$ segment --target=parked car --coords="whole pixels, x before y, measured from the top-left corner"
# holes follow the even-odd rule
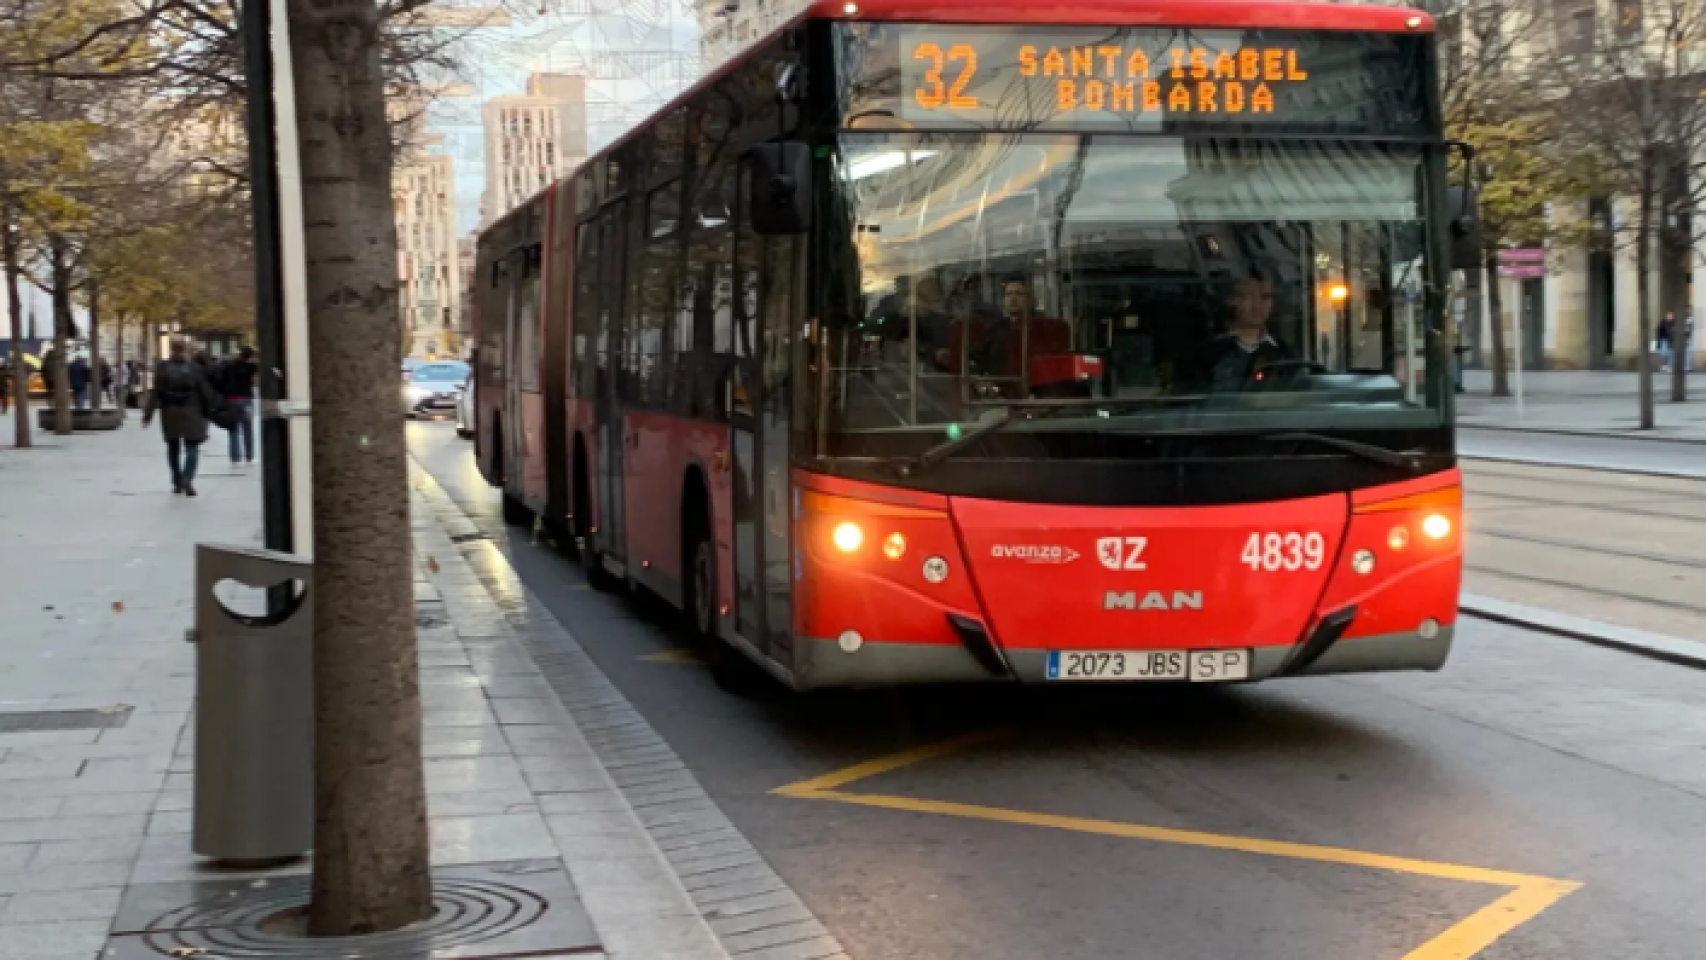
[[[469,375],[462,387],[456,404],[456,429],[459,436],[465,439],[471,439],[474,434],[475,411],[474,398],[474,377],[471,370]]]
[[[422,416],[437,416],[455,413],[459,395],[470,374],[470,367],[461,361],[423,363],[415,367],[402,387],[402,404],[405,417],[411,419]]]

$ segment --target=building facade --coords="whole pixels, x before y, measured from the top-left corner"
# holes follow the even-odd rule
[[[494,97],[482,106],[482,123],[484,128],[486,184],[481,199],[481,226],[489,224],[586,160],[587,150],[586,79],[576,74],[532,73],[527,80],[526,94]]]
[[[455,209],[452,159],[446,156],[416,152],[400,160],[393,175],[393,188],[398,242],[399,296],[401,316],[406,333],[405,354],[425,358],[461,355],[462,276],[455,226]]]
[[[1455,94],[1496,100],[1514,85],[1587,100],[1604,94],[1607,106],[1577,109],[1583,116],[1597,116],[1628,98],[1642,75],[1654,91],[1678,85],[1689,90],[1706,88],[1706,46],[1691,38],[1706,34],[1706,9],[1687,0],[1541,0],[1517,5],[1504,0],[1447,0],[1435,10],[1442,47],[1441,61],[1447,104]],[[1635,369],[1650,349],[1650,340],[1640,336],[1640,273],[1635,242],[1638,207],[1633,197],[1554,198],[1546,213],[1554,239],[1541,248],[1506,250],[1498,277],[1483,281],[1499,285],[1500,317],[1492,317],[1488,299],[1459,295],[1457,318],[1467,366],[1491,367],[1492,326],[1502,324],[1507,366],[1520,362],[1524,369]],[[1668,311],[1680,320],[1706,314],[1706,234],[1693,207],[1706,195],[1699,164],[1678,163],[1670,185],[1660,187],[1660,208],[1681,213],[1658,218],[1650,251],[1648,325],[1652,331]],[[1706,99],[1685,98],[1655,114],[1682,131],[1695,151],[1706,151]],[[1698,366],[1706,357],[1698,330],[1689,346]],[[1618,127],[1605,126],[1598,131],[1602,138]]]

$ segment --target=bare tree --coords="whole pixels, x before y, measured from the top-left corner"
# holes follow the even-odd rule
[[[1483,268],[1469,273],[1470,315],[1479,322],[1482,295],[1487,298],[1490,340],[1489,359],[1495,397],[1510,396],[1498,251],[1509,240],[1537,241],[1536,232],[1545,233],[1544,196],[1535,197],[1519,174],[1531,175],[1539,166],[1513,148],[1522,142],[1510,135],[1513,128],[1531,133],[1546,110],[1531,84],[1533,64],[1527,55],[1540,23],[1534,4],[1512,0],[1471,0],[1440,14],[1438,28],[1442,38],[1441,101],[1449,137],[1475,145],[1483,160],[1475,174],[1480,182]]]
[[[1618,2],[1609,23],[1600,19],[1559,45],[1562,55],[1550,76],[1552,91],[1571,103],[1562,129],[1582,154],[1593,159],[1594,178],[1602,192],[1635,199],[1634,219],[1613,217],[1603,238],[1616,249],[1634,248],[1637,272],[1640,425],[1643,430],[1655,426],[1652,368],[1648,346],[1653,338],[1653,317],[1662,310],[1684,315],[1685,273],[1692,268],[1694,247],[1706,237],[1706,219],[1697,214],[1706,195],[1706,100],[1700,96],[1704,66],[1699,50],[1706,39],[1706,7],[1696,0],[1648,0],[1644,3]],[[1672,401],[1686,400],[1685,359],[1678,355],[1671,391]],[[1660,273],[1660,291],[1653,291],[1654,272]]]

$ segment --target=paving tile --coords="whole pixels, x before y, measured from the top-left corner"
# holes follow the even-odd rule
[[[54,817],[60,813],[66,801],[65,797],[45,796],[42,797],[21,798],[0,804],[0,821],[41,819]]]
[[[35,842],[53,840],[95,839],[142,834],[147,818],[143,816],[125,815],[106,817],[65,817],[47,820],[30,820],[0,821],[0,843]]]
[[[98,955],[105,942],[108,920],[90,921],[60,922],[0,925],[0,958],[7,960],[88,960]]]
[[[477,791],[463,793],[428,793],[428,803],[429,815],[434,818],[457,816],[482,816],[500,814],[534,812],[539,810],[537,797],[530,791],[525,789]]]
[[[32,859],[40,845],[35,843],[9,843],[0,845],[0,876],[9,871],[15,871],[22,870]]]
[[[13,894],[26,892],[94,889],[123,885],[131,871],[129,862],[111,861],[97,863],[63,864],[31,868],[27,871],[12,871],[0,872],[0,893]]]
[[[31,867],[118,861],[129,863],[136,859],[145,839],[139,835],[96,840],[50,841],[38,844],[34,857],[30,861]]]
[[[426,784],[429,792],[450,794],[505,790],[526,790],[526,785],[517,762],[509,756],[486,756],[482,757],[433,759],[425,762]]]
[[[477,863],[540,858],[557,855],[556,845],[542,818],[536,813],[487,816],[433,818],[430,824],[433,863],[443,865]]]
[[[177,789],[179,790],[163,790],[158,795],[158,800],[154,808],[154,813],[184,811],[193,809],[193,790]]]
[[[0,925],[40,923],[52,921],[110,920],[117,910],[122,890],[118,887],[70,891],[19,893],[11,896],[5,910],[0,913]]]
[[[74,779],[81,771],[82,761],[67,761],[31,762],[26,761],[14,763],[0,762],[0,782],[36,780]]]
[[[517,699],[499,699],[490,701],[494,713],[501,724],[544,724],[557,722],[563,717],[562,708],[554,699],[538,698],[519,698]]]
[[[146,833],[151,836],[177,834],[188,834],[192,831],[192,811],[158,811],[150,815]]]

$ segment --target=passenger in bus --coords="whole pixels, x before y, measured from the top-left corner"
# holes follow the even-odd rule
[[[1274,292],[1272,282],[1255,272],[1234,282],[1226,302],[1226,330],[1203,347],[1188,366],[1187,375],[1179,386],[1189,392],[1236,392],[1254,388],[1264,383],[1265,371],[1297,359],[1296,352],[1275,336],[1270,327],[1274,304]]]
[[[1028,284],[1021,278],[1011,278],[1002,283],[1000,313],[993,317],[970,316],[955,321],[950,336],[948,369],[961,373],[961,355],[963,351],[967,373],[988,377],[1020,378],[1024,373],[1025,358],[1064,352],[1069,349],[1070,328],[1064,321],[1037,314]]]

